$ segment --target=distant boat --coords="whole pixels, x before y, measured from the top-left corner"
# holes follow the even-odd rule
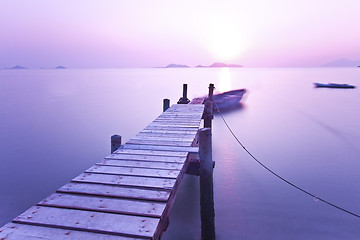
[[[238,90],[234,90],[222,93],[216,94],[213,95],[214,105],[214,109],[216,112],[217,108],[221,110],[227,109],[226,110],[240,106],[240,101],[245,93],[246,93],[246,89],[236,89]],[[206,97],[205,102],[207,99]]]
[[[355,88],[355,86],[354,85],[346,84],[330,83],[326,84],[322,83],[314,83],[315,87],[320,88]]]

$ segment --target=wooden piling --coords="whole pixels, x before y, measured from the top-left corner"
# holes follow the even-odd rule
[[[111,135],[111,153],[112,153],[118,149],[121,145],[121,136],[117,135],[113,135],[112,137]]]
[[[163,99],[163,112],[165,112],[170,106],[170,100],[168,99]]]
[[[191,101],[187,98],[187,84],[183,84],[183,95],[179,100],[177,103],[180,104],[187,104]]]
[[[215,213],[214,208],[213,185],[213,170],[212,155],[212,151],[211,128],[204,128],[199,130],[199,145],[200,167],[200,192],[201,230],[202,240],[215,240]]]
[[[205,103],[204,116],[203,114],[204,124],[204,128],[210,128],[212,127],[213,111],[213,104],[214,106],[213,100],[213,96],[214,84],[209,84],[209,92],[207,101]]]
[[[213,103],[212,101],[208,101],[205,103],[204,116],[204,128],[211,128],[212,126],[213,110]]]
[[[213,91],[215,87],[214,88],[214,84],[210,83],[212,84],[209,84],[209,93],[208,97],[209,101],[213,101]]]

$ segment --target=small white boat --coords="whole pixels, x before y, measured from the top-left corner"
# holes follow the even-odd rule
[[[323,83],[314,83],[315,87],[320,88],[355,88],[355,86],[354,85],[346,84],[330,83],[325,84]]]

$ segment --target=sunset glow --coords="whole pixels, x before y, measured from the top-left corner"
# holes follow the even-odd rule
[[[315,67],[339,59],[360,60],[360,33],[356,30],[360,24],[358,11],[360,4],[359,0],[330,1],[326,0],[310,1],[262,0],[246,1],[228,0],[219,2],[202,0],[194,1],[184,0],[180,2],[158,0],[150,1],[109,0],[104,2],[80,0],[76,1],[60,0],[47,1],[35,0],[16,0],[12,1],[0,1],[0,68],[4,68],[19,65],[36,68],[60,65],[77,68],[160,67],[174,62],[190,66],[209,65],[214,62],[222,62],[242,65],[248,67]]]
[[[235,59],[240,57],[242,53],[246,50],[246,44],[245,39],[243,36],[244,33],[240,30],[240,31],[234,27],[223,24],[221,25],[214,26],[214,30],[212,38],[210,40],[210,49],[215,59],[222,61],[232,61]]]

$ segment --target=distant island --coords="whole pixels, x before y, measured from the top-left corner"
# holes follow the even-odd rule
[[[7,69],[29,69],[27,68],[19,65],[15,65],[17,66],[14,66],[10,68],[4,68]]]
[[[164,68],[189,68],[189,66],[180,64],[175,64],[173,63],[168,65]]]
[[[223,68],[221,67],[236,68],[243,67],[242,65],[234,64],[229,64],[218,62],[214,62],[214,63],[208,66],[199,65],[195,67],[198,68]],[[176,64],[172,63],[162,68],[189,68],[189,66],[187,65],[180,64]]]
[[[62,66],[58,66],[54,69],[66,69],[66,67]]]
[[[243,67],[242,65],[234,64],[228,64],[217,62],[214,63],[208,66],[205,66],[199,65],[195,67],[202,68],[206,67],[211,68],[218,68],[225,67],[234,68]]]
[[[321,67],[356,67],[360,65],[360,60],[355,61],[348,59],[342,58],[344,59],[338,59],[334,61],[321,65]]]

